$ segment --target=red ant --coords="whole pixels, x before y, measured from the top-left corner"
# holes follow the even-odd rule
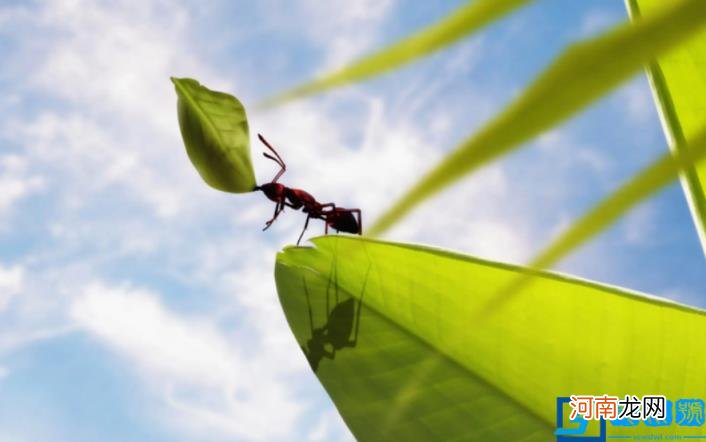
[[[259,139],[275,156],[262,152],[265,157],[274,161],[279,165],[280,169],[271,182],[256,187],[252,190],[261,190],[267,198],[276,203],[274,215],[266,224],[263,231],[269,228],[286,206],[290,207],[296,210],[300,209],[307,214],[306,222],[297,242],[299,244],[311,218],[325,220],[325,231],[327,235],[329,226],[337,231],[362,235],[362,227],[361,210],[336,207],[334,203],[321,204],[309,193],[301,189],[287,187],[277,181],[286,170],[286,165],[280,156],[261,134],[257,134]]]

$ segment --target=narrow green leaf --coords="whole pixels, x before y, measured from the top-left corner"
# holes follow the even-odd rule
[[[660,111],[664,130],[671,149],[676,152],[694,132],[700,129],[706,120],[704,99],[706,95],[706,32],[702,32],[674,51],[650,63],[647,69],[655,100]],[[706,252],[706,195],[704,191],[706,184],[706,164],[698,167],[688,167],[683,172],[683,184],[704,251]],[[632,17],[637,18],[644,14],[651,14],[663,0],[628,0],[626,3]]]
[[[328,236],[314,239],[315,248],[287,248],[278,255],[275,274],[280,301],[295,337],[349,428],[358,440],[406,440],[542,441],[554,440],[557,397],[574,394],[617,395],[665,394],[668,398],[699,397],[706,393],[706,355],[698,351],[706,334],[706,312],[616,288],[418,246],[389,243],[356,237]],[[473,320],[500,289],[523,272],[533,274],[535,283],[495,314],[480,321]],[[655,429],[641,425],[637,427],[608,427],[612,436],[650,434]],[[680,427],[680,436],[706,435],[704,427]]]
[[[677,149],[677,155],[667,153],[634,176],[616,191],[589,210],[532,260],[528,267],[539,269],[550,268],[561,259],[615,222],[632,208],[670,183],[678,178],[680,173],[702,163],[706,155],[706,130],[702,129],[688,145]],[[521,275],[496,295],[496,299],[488,307],[489,311],[496,309],[498,304],[506,302],[533,279],[525,275]]]
[[[250,152],[248,123],[244,107],[237,98],[228,94],[211,90],[201,85],[195,80],[187,78],[170,78],[175,86],[178,98],[177,105],[179,122],[182,136],[190,160],[206,183],[219,190],[236,193],[251,192],[256,185]]]
[[[608,33],[568,49],[512,103],[478,132],[465,141],[424,177],[382,216],[368,233],[374,235],[382,233],[421,202],[460,178],[564,120],[614,88],[655,57],[665,53],[706,25],[706,9],[702,0],[675,0],[666,3],[660,11],[615,29]]]
[[[469,34],[498,19],[518,7],[533,0],[475,0],[461,7],[440,21],[418,32],[336,71],[311,82],[294,88],[282,94],[266,100],[261,106],[267,107],[343,85],[363,80],[397,68],[452,44]]]

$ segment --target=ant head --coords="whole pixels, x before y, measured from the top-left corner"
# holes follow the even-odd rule
[[[282,198],[279,197],[285,192],[285,186],[279,183],[274,182],[270,182],[255,187],[254,189],[255,191],[260,190],[266,195],[269,200],[278,201]]]

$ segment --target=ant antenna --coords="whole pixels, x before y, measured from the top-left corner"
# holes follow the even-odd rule
[[[276,162],[281,168],[281,169],[275,176],[272,180],[273,183],[277,182],[277,181],[286,170],[286,165],[282,159],[276,151],[262,135],[258,133],[258,137],[261,142],[275,155],[274,157],[266,152],[263,152],[263,156]]]

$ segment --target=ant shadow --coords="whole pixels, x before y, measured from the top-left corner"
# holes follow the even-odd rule
[[[335,288],[333,296],[330,295],[331,281],[330,277],[326,290],[326,313],[327,321],[322,327],[314,327],[313,313],[306,278],[303,278],[303,284],[308,310],[309,320],[311,331],[311,337],[307,342],[306,347],[301,347],[313,371],[317,372],[320,362],[325,358],[335,360],[336,352],[348,348],[354,348],[357,344],[360,322],[361,311],[370,269],[368,266],[361,293],[360,301],[349,295],[344,301],[339,299],[339,293],[337,271],[335,271],[333,284]],[[335,303],[331,310],[331,297]]]

